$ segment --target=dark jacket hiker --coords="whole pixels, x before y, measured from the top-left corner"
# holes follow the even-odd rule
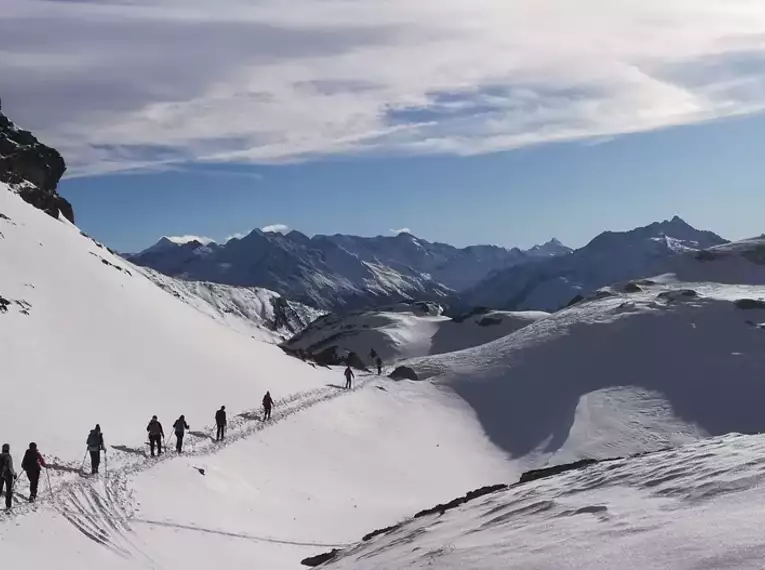
[[[184,415],[181,415],[176,422],[172,425],[175,431],[176,439],[176,450],[178,453],[182,453],[182,447],[185,430],[189,429],[189,425],[186,423]]]
[[[271,410],[274,403],[269,391],[267,391],[263,398],[262,403],[264,410],[264,421],[271,419]]]
[[[352,387],[352,379],[354,378],[354,374],[350,366],[347,366],[344,373],[346,380],[345,390],[346,389],[351,389]]]
[[[36,443],[31,442],[22,460],[21,467],[26,473],[30,483],[30,493],[29,502],[33,502],[37,496],[40,475],[42,467],[47,467],[45,460],[39,452]]]
[[[147,430],[149,436],[149,440],[151,456],[154,457],[155,453],[155,447],[157,448],[157,452],[160,456],[162,453],[162,443],[165,437],[162,425],[158,420],[156,415],[154,415],[148,425]]]
[[[100,425],[97,424],[94,429],[90,431],[89,435],[86,441],[87,448],[90,454],[91,460],[91,474],[98,474],[100,463],[100,451],[106,451],[104,444],[104,440]]]
[[[219,441],[223,439],[225,435],[225,428],[227,424],[227,418],[225,408],[223,405],[215,414],[215,419],[217,428],[216,437],[216,441]]]
[[[12,505],[13,486],[17,476],[13,466],[12,456],[10,454],[10,445],[6,443],[2,445],[2,452],[0,452],[0,494],[2,494],[4,486],[6,490],[5,503],[6,509],[10,509]]]

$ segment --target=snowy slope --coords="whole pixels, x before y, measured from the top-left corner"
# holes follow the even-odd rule
[[[635,458],[607,462],[551,478],[515,486],[505,491],[487,495],[441,515],[433,514],[414,519],[397,529],[342,551],[336,560],[321,567],[328,570],[402,568],[550,570],[655,570],[678,569],[715,570],[726,568],[754,570],[762,568],[765,549],[761,529],[765,521],[761,500],[765,487],[765,437],[730,435],[678,449]]]
[[[677,259],[676,272],[641,282],[613,286],[587,300],[491,343],[445,355],[422,358],[405,363],[416,371],[418,377],[452,388],[471,404],[492,440],[525,465],[536,466],[546,462],[559,463],[585,457],[607,457],[680,444],[733,431],[752,433],[765,428],[761,402],[765,395],[765,353],[762,349],[765,312],[757,301],[765,297],[765,265],[754,261],[765,245],[760,239],[720,248],[705,261],[687,255]],[[721,274],[740,278],[745,285],[714,283]],[[679,276],[693,281],[678,281]]]
[[[639,278],[657,274],[678,255],[701,250],[723,244],[725,240],[710,232],[697,230],[676,216],[671,220],[653,224],[626,232],[605,232],[592,240],[588,245],[568,255],[557,256],[540,262],[511,268],[493,274],[464,294],[464,302],[474,306],[486,306],[502,309],[536,309],[554,311],[564,306],[577,295],[586,295],[592,291],[615,282]]]
[[[109,442],[142,443],[145,420],[156,412],[167,419],[185,412],[192,425],[208,420],[224,396],[234,412],[255,406],[268,388],[279,396],[322,386],[333,376],[328,370],[305,375],[306,364],[285,357],[277,347],[258,342],[176,300],[123,260],[80,234],[76,228],[43,215],[0,186],[0,296],[10,304],[0,310],[0,358],[3,376],[11,386],[5,396],[16,403],[0,414],[0,432],[20,443],[40,433],[40,417],[49,425],[66,427],[49,433],[46,449],[61,456],[78,455],[89,428],[101,421]]]
[[[313,321],[324,314],[324,312],[286,299],[277,293],[266,289],[237,287],[204,282],[189,281],[172,278],[147,268],[136,268],[163,289],[206,314],[232,328],[251,335],[257,339],[275,343],[287,340],[304,329]]]
[[[339,361],[352,351],[369,366],[375,366],[369,352],[374,349],[386,365],[391,365],[403,359],[451,352],[486,343],[511,333],[549,315],[543,312],[522,312],[480,311],[458,318],[443,317],[440,307],[432,304],[418,303],[402,304],[377,310],[343,315],[329,314],[313,322],[309,327],[282,345],[290,351],[304,351],[310,357],[318,357],[322,361]]]
[[[4,560],[33,567],[168,568],[204,569],[211,566],[293,568],[318,545],[349,543],[363,526],[388,524],[440,498],[494,479],[517,475],[516,469],[487,438],[471,409],[456,395],[425,384],[391,384],[360,374],[354,392],[341,390],[342,370],[314,366],[286,355],[275,345],[258,341],[164,291],[134,267],[86,237],[71,224],[51,218],[0,187],[0,367],[4,380],[0,432],[10,444],[18,465],[27,442],[35,440],[53,468],[49,472],[53,496],[44,477],[39,504],[27,505],[28,482],[21,479],[12,515],[0,515],[0,547]],[[170,435],[172,422],[183,412],[191,427],[186,443],[187,455],[149,460],[145,444],[147,420],[156,413]],[[86,433],[97,421],[103,426],[108,453],[103,478],[81,478]],[[229,435],[225,445],[212,441],[212,416],[222,403],[229,409]],[[259,400],[268,388],[277,400],[272,422],[262,422]]]

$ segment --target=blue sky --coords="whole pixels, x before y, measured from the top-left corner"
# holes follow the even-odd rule
[[[752,0],[642,0],[638,2],[547,0],[292,0],[288,11],[279,0],[5,0],[0,18],[0,92],[4,113],[62,152],[70,168],[61,190],[74,202],[82,228],[120,250],[139,249],[164,234],[200,234],[219,239],[260,226],[283,224],[310,233],[343,232],[371,235],[406,226],[422,237],[462,244],[481,242],[527,246],[553,235],[579,246],[604,228],[627,228],[679,213],[690,222],[735,238],[760,231],[752,205],[758,204],[759,144],[765,100],[765,4]]]
[[[61,190],[75,205],[79,225],[94,236],[123,251],[139,250],[163,235],[197,235],[219,240],[256,228],[280,224],[308,233],[390,234],[391,229],[408,228],[419,237],[462,245],[485,243],[526,247],[554,236],[573,246],[582,246],[603,229],[626,229],[679,215],[698,227],[710,229],[732,239],[765,233],[761,212],[765,204],[765,165],[761,158],[765,119],[764,115],[620,137],[600,144],[569,143],[545,145],[473,157],[435,157],[336,159],[290,165],[253,167],[249,165],[192,165],[177,171],[136,175],[114,175],[71,179],[62,183]]]

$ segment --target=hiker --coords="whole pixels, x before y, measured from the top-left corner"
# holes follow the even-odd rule
[[[226,409],[224,404],[216,413],[215,416],[215,420],[217,428],[216,437],[216,441],[220,441],[224,439],[225,435],[225,429],[227,425]]]
[[[345,389],[351,389],[352,387],[352,379],[354,378],[354,374],[350,366],[351,365],[348,365],[345,370],[344,374],[346,379]]]
[[[100,453],[102,450],[106,453],[106,449],[104,445],[104,441],[100,426],[97,424],[94,429],[90,431],[89,435],[86,441],[88,451],[89,451],[91,459],[91,474],[98,474],[100,462]]]
[[[176,439],[176,450],[178,454],[182,453],[182,447],[184,435],[185,430],[189,430],[189,425],[186,423],[184,415],[181,415],[178,420],[174,423],[173,427],[175,431]]]
[[[162,444],[165,437],[162,425],[158,420],[157,416],[154,414],[147,427],[147,431],[149,436],[149,440],[151,457],[155,457],[155,445],[157,449],[157,455],[162,455]]]
[[[273,400],[270,394],[270,391],[267,391],[263,398],[262,402],[264,410],[263,421],[270,420],[271,416],[271,411],[273,404]]]
[[[4,443],[2,446],[2,451],[0,454],[0,495],[2,495],[4,485],[6,489],[5,505],[7,510],[11,509],[12,505],[12,497],[14,482],[17,478],[17,476],[13,466],[13,462],[10,453],[10,447],[8,443]]]
[[[377,355],[376,362],[377,370],[377,374],[380,375],[382,374],[382,359],[378,356]]]
[[[44,459],[37,449],[37,443],[31,442],[22,460],[21,467],[25,472],[30,483],[30,490],[29,503],[34,502],[37,496],[39,481],[42,467],[48,467]]]

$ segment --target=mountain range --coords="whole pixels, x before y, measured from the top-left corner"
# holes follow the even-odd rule
[[[273,290],[290,299],[323,309],[346,311],[394,303],[406,298],[444,302],[456,296],[458,292],[476,285],[491,273],[511,267],[570,253],[570,249],[555,239],[526,251],[489,245],[479,245],[459,248],[446,244],[428,242],[409,233],[402,233],[392,237],[361,237],[346,235],[318,235],[310,237],[294,230],[286,234],[256,230],[241,239],[235,238],[223,244],[192,241],[181,243],[166,236],[141,253],[124,255],[131,262],[151,268],[173,277],[232,285],[262,287]]]
[[[468,306],[485,306],[499,309],[516,310],[528,309],[554,311],[566,305],[574,298],[615,282],[655,275],[662,272],[669,261],[684,253],[703,250],[726,243],[725,239],[709,231],[697,230],[676,215],[672,220],[655,223],[628,231],[601,233],[585,246],[570,254],[496,272],[463,294],[461,302]]]
[[[233,239],[224,244],[181,241],[165,237],[143,252],[125,255],[130,261],[182,279],[270,289],[290,299],[325,310],[345,313],[413,299],[438,302],[455,314],[477,307],[511,310],[557,310],[579,295],[583,295],[613,282],[638,278],[657,273],[665,262],[683,252],[702,250],[725,243],[725,239],[711,232],[697,229],[676,216],[669,220],[622,232],[605,231],[579,250],[573,250],[555,239],[527,250],[486,245],[457,248],[447,244],[430,242],[408,233],[402,233],[394,237],[360,237],[340,234],[309,237],[294,230],[286,234],[255,230],[241,239]]]

